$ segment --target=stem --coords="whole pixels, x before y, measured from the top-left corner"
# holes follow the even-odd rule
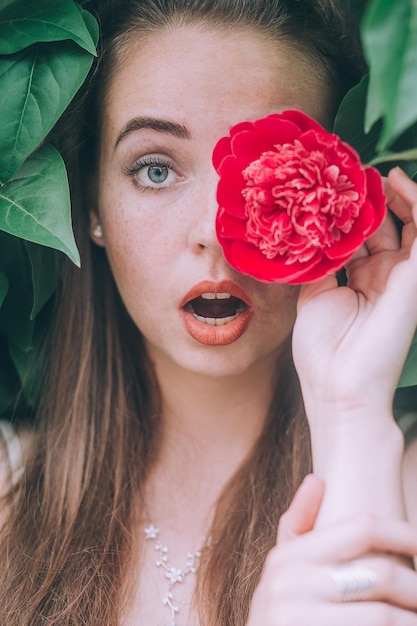
[[[401,152],[396,153],[392,152],[386,152],[379,155],[370,161],[369,164],[371,166],[387,162],[404,161],[412,160],[417,159],[417,148],[411,149]]]

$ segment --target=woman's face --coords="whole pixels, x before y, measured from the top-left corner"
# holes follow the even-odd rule
[[[177,367],[212,376],[223,376],[275,362],[281,346],[291,331],[296,315],[297,289],[286,285],[263,284],[233,270],[225,261],[215,233],[217,175],[211,161],[213,149],[218,139],[228,133],[231,126],[243,120],[251,120],[289,108],[302,109],[323,122],[323,95],[310,65],[286,44],[275,44],[250,31],[219,31],[196,26],[183,26],[168,31],[137,36],[114,71],[107,91],[103,114],[98,181],[97,211],[104,235],[97,243],[104,246],[121,296],[132,318],[143,334],[151,357]],[[97,222],[96,212],[92,212],[92,227]]]

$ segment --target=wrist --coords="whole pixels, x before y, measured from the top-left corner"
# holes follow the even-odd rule
[[[338,397],[334,400],[321,400],[316,397],[304,398],[304,404],[307,418],[312,435],[322,433],[328,436],[352,436],[359,434],[363,435],[367,433],[371,436],[397,431],[398,427],[393,416],[392,401],[388,399],[383,400],[374,398],[368,395],[363,398],[356,399]]]
[[[400,470],[404,451],[404,436],[391,415],[371,422],[364,417],[362,420],[352,420],[333,424],[316,422],[310,429],[312,452],[316,471],[318,466],[325,468],[330,472],[332,467],[337,464],[355,462],[356,466],[368,466],[371,462],[374,467],[381,466],[386,467],[388,463],[393,470],[397,466]]]
[[[326,485],[326,492],[319,518],[319,525],[323,525],[344,517],[359,513],[367,513],[397,518],[404,517],[404,504],[402,494],[402,464],[404,445],[404,437],[392,418],[390,422],[381,420],[379,428],[347,424],[344,428],[332,429],[325,434],[312,435],[313,471],[323,479]]]
[[[401,430],[395,421],[392,411],[382,410],[371,414],[362,410],[343,411],[340,415],[335,410],[330,413],[326,408],[327,413],[323,412],[319,417],[316,413],[312,417],[308,415],[313,456],[318,461],[324,459],[329,463],[333,458],[338,459],[342,453],[350,456],[358,461],[369,463],[369,453],[384,462],[390,457],[395,461],[402,460],[404,449],[404,438]]]
[[[355,421],[359,423],[366,421],[370,423],[374,421],[379,423],[383,420],[392,421],[392,405],[396,386],[381,383],[376,385],[366,381],[366,375],[360,385],[350,377],[342,374],[342,380],[334,381],[330,375],[321,385],[312,386],[305,383],[301,385],[303,399],[307,417],[311,427],[324,422],[328,425],[350,423]]]

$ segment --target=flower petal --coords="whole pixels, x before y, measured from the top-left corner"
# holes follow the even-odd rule
[[[230,213],[239,217],[245,217],[245,201],[242,195],[242,189],[245,185],[241,168],[238,161],[233,157],[228,156],[223,160],[221,168],[222,175],[217,188],[217,201],[221,207],[223,207]]]
[[[239,219],[230,214],[229,212],[222,208],[220,208],[217,214],[216,221],[216,232],[219,240],[230,239],[240,239],[245,240],[247,235],[246,220]]]
[[[351,254],[343,258],[331,259],[323,255],[319,263],[313,266],[311,266],[301,274],[301,273],[293,278],[288,279],[288,284],[304,284],[317,281],[330,274],[333,274],[340,270],[347,262],[351,256]]]
[[[268,150],[272,147],[270,136],[264,134],[260,134],[250,131],[243,131],[233,136],[231,143],[233,154],[239,157],[244,158],[245,166],[259,158],[260,155]]]
[[[220,176],[217,194],[219,209],[216,222],[217,235],[227,261],[237,270],[265,282],[273,281],[294,284],[313,281],[340,269],[369,236],[377,229],[385,217],[386,209],[381,178],[376,170],[363,167],[355,150],[301,111],[289,110],[251,122],[244,122],[233,127],[228,138],[221,139],[214,150],[213,161]]]
[[[283,119],[288,120],[294,123],[299,129],[303,133],[308,130],[313,130],[317,132],[320,132],[324,130],[322,126],[315,120],[303,112],[299,110],[287,110],[280,114]]]
[[[212,161],[215,169],[218,172],[222,162],[229,154],[230,156],[231,151],[230,144],[231,146],[231,141],[230,137],[222,137],[217,143],[214,149],[212,157]]]
[[[374,212],[372,204],[366,199],[361,208],[358,218],[354,221],[351,229],[348,235],[341,237],[339,241],[334,242],[333,245],[326,249],[326,256],[330,259],[336,259],[348,255],[353,255],[356,250],[363,244],[366,238],[364,233],[369,231],[373,223],[374,217]]]
[[[370,230],[366,234],[368,237],[377,230],[384,220],[387,214],[387,209],[386,198],[381,177],[378,171],[371,167],[365,168],[365,173],[367,180],[368,195],[374,208],[374,221]]]
[[[300,133],[298,127],[293,122],[284,119],[278,115],[271,115],[255,122],[254,126],[257,132],[269,138],[269,147],[271,148],[277,144],[282,145],[286,143],[293,143]]]
[[[243,132],[247,130],[253,130],[254,128],[254,122],[248,121],[244,121],[233,126],[230,131],[230,136],[232,137],[237,134],[241,132]]]
[[[306,271],[306,267],[302,263],[296,262],[290,265],[285,264],[285,257],[276,257],[273,259],[267,259],[258,249],[244,241],[240,240],[233,240],[229,246],[229,253],[225,255],[227,260],[240,272],[251,276],[263,282],[275,282],[288,283],[290,279],[295,283],[298,276],[302,277]],[[321,259],[319,254],[314,262],[307,267],[311,268],[314,265],[319,263]],[[302,278],[297,282],[302,283]]]

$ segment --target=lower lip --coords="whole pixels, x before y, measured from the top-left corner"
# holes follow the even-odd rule
[[[233,343],[239,339],[245,331],[249,322],[251,315],[250,309],[242,311],[235,320],[223,326],[211,326],[196,319],[190,310],[185,309],[181,309],[181,313],[185,328],[190,336],[201,344],[213,346],[224,346]]]

